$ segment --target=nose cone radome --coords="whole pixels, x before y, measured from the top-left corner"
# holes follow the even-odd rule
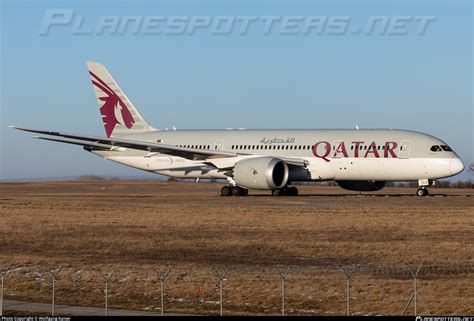
[[[455,175],[463,171],[464,169],[464,165],[462,161],[458,158],[453,158],[450,163],[450,173],[453,175]]]

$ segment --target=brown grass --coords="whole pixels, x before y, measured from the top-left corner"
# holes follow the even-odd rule
[[[100,270],[116,270],[111,286],[111,306],[121,308],[156,309],[160,306],[159,287],[153,269],[169,265],[172,271],[166,285],[166,308],[175,312],[218,313],[218,286],[213,271],[231,265],[229,277],[225,283],[226,295],[224,303],[227,313],[280,314],[280,280],[277,272],[278,266],[293,265],[287,284],[287,306],[289,314],[345,314],[345,281],[336,264],[357,263],[362,266],[353,279],[353,312],[363,314],[400,314],[411,293],[411,281],[405,267],[404,262],[421,262],[430,267],[425,269],[419,284],[421,298],[431,313],[474,313],[474,272],[471,266],[474,262],[474,194],[473,190],[433,189],[434,196],[423,198],[413,197],[415,190],[389,188],[376,193],[360,195],[333,187],[300,186],[301,197],[270,197],[268,192],[253,193],[251,197],[217,197],[219,184],[189,183],[166,183],[154,181],[102,181],[85,181],[0,184],[0,261],[25,266],[8,275],[6,297],[48,302],[50,291],[43,265],[64,265],[63,278],[58,284],[58,304],[100,305],[102,301]]]

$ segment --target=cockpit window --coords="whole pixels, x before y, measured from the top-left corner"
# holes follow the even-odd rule
[[[452,150],[449,146],[445,145],[441,145],[442,150],[446,151],[451,152]]]
[[[432,147],[431,145],[430,151],[434,152],[438,152],[442,151],[441,147],[438,145],[433,145]]]

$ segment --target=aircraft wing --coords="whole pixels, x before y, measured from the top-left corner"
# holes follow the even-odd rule
[[[34,136],[34,138],[77,145],[105,150],[113,150],[120,147],[138,150],[146,151],[150,153],[160,153],[168,155],[181,157],[192,160],[200,160],[231,157],[236,157],[237,153],[212,150],[208,150],[188,148],[158,143],[137,141],[117,138],[107,138],[95,136],[82,135],[50,131],[29,129],[10,126],[11,128],[34,133],[59,137],[62,138],[55,138],[39,136]]]
[[[154,153],[159,153],[183,158],[193,160],[208,160],[235,157],[239,155],[252,155],[248,154],[212,150],[196,149],[158,143],[130,140],[117,138],[108,138],[96,136],[82,135],[52,131],[30,129],[11,126],[10,127],[15,129],[55,137],[35,136],[32,138],[76,145],[96,149],[112,151],[119,148],[126,148],[145,151],[149,152],[151,157]],[[308,162],[303,159],[295,158],[277,157],[290,165],[301,167],[306,167]],[[212,161],[208,163],[212,164]]]

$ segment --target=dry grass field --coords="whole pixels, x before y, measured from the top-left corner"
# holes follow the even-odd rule
[[[166,311],[212,314],[219,312],[219,287],[215,273],[230,265],[229,275],[224,283],[224,314],[281,314],[281,283],[278,271],[292,265],[286,283],[286,314],[335,315],[346,313],[346,280],[337,266],[341,264],[360,264],[352,279],[351,314],[400,314],[412,292],[412,280],[404,263],[424,263],[418,282],[419,294],[418,311],[427,314],[474,314],[474,190],[431,189],[432,196],[421,198],[413,196],[416,190],[407,188],[388,188],[373,194],[348,192],[336,187],[300,186],[301,197],[271,197],[268,192],[258,192],[246,197],[217,197],[220,184],[146,181],[99,180],[92,181],[0,183],[0,264],[13,263],[16,267],[5,279],[5,298],[49,302],[51,289],[45,266],[63,266],[57,286],[57,303],[100,307],[103,302],[101,272],[115,271],[110,284],[110,306],[118,308],[156,310],[160,308],[160,289],[154,269],[170,267],[171,271],[165,285],[165,307]],[[407,312],[413,314],[413,304]]]

